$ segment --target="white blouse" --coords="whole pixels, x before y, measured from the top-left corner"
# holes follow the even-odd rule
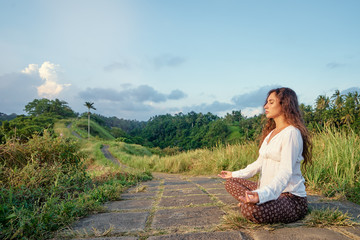
[[[301,172],[301,166],[303,146],[303,142],[300,130],[290,125],[277,134],[268,143],[268,140],[272,132],[269,133],[260,147],[258,159],[243,169],[238,171],[232,172],[232,177],[243,178],[249,178],[261,171],[260,184],[255,192],[257,192],[259,196],[259,204],[277,199],[282,192],[288,192],[301,197],[306,197],[305,185],[304,184],[305,181]]]

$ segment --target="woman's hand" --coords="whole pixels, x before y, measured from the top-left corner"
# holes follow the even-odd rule
[[[217,175],[220,177],[224,179],[227,179],[232,178],[232,172],[228,171],[221,171],[221,173]]]
[[[251,203],[255,204],[259,202],[259,197],[257,192],[246,191],[245,193],[245,197],[240,196],[239,199],[241,202],[246,203]]]

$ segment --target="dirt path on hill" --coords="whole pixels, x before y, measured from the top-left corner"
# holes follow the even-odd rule
[[[74,131],[72,131],[72,134],[76,137],[80,139],[82,139],[82,138],[79,134]],[[66,126],[68,127],[66,128],[71,129],[71,127],[73,123],[71,123]]]
[[[182,239],[191,240],[208,239],[212,240],[241,239],[269,240],[324,239],[360,239],[360,226],[350,227],[324,228],[315,228],[305,227],[301,221],[276,227],[262,226],[252,229],[222,230],[221,225],[223,216],[238,208],[236,207],[237,201],[225,191],[222,179],[208,176],[193,177],[176,174],[153,173],[154,179],[131,188],[122,194],[120,201],[109,202],[104,205],[104,212],[88,216],[75,223],[72,228],[76,236],[71,239],[104,240],[132,240],[141,239],[158,240],[173,239],[178,240]],[[328,201],[318,196],[308,196],[310,208],[337,208],[344,212],[348,211],[355,221],[360,222],[360,206],[349,202]],[[115,161],[107,153],[108,149],[104,147],[104,153],[110,160]]]

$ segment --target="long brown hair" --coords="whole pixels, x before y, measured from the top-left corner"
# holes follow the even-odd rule
[[[275,93],[280,102],[281,107],[285,117],[287,123],[299,129],[301,133],[303,141],[303,152],[302,154],[304,158],[303,164],[306,170],[306,165],[309,164],[311,165],[312,159],[312,144],[310,135],[304,123],[299,106],[297,96],[293,90],[289,88],[277,88],[269,91],[264,105],[265,106],[268,98],[270,94]],[[276,127],[275,122],[272,118],[268,118],[262,132],[260,144],[261,144],[269,133]]]

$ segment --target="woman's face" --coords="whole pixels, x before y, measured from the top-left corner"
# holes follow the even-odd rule
[[[272,92],[269,96],[264,107],[265,111],[265,114],[267,118],[276,118],[282,115],[283,114],[282,109],[280,102],[280,100],[277,96],[275,92]]]

